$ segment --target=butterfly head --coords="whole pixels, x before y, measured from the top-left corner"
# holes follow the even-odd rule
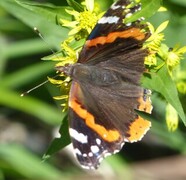
[[[58,66],[54,68],[57,70],[57,71],[62,73],[67,76],[71,76],[73,69],[74,65],[72,64],[67,64],[63,66]]]

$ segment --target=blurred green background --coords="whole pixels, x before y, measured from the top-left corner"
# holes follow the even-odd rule
[[[42,156],[46,151],[52,140],[57,134],[61,122],[65,116],[61,111],[60,104],[51,97],[61,94],[58,88],[48,83],[32,92],[26,96],[20,98],[20,94],[46,80],[48,75],[50,77],[55,76],[54,63],[47,61],[41,61],[42,57],[52,54],[48,46],[56,51],[60,49],[60,44],[67,36],[68,30],[56,24],[58,18],[62,17],[68,18],[68,16],[64,11],[64,6],[68,6],[65,0],[48,0],[29,1],[37,4],[21,3],[23,1],[9,0],[0,0],[0,180],[11,179],[47,180],[70,179],[85,179],[89,178],[94,179],[179,179],[186,179],[186,157],[184,156],[186,152],[186,131],[184,126],[181,121],[176,132],[169,132],[166,126],[165,117],[165,109],[166,103],[160,95],[154,92],[152,99],[154,108],[152,119],[152,128],[141,142],[130,144],[126,144],[120,153],[104,160],[99,170],[95,172],[87,172],[78,167],[72,154],[71,147],[68,147],[51,157],[48,161],[42,162]],[[186,0],[167,0],[162,3],[169,10],[166,12],[159,12],[148,20],[156,27],[166,20],[170,21],[168,27],[165,31],[166,44],[173,48],[175,44],[186,45]],[[112,2],[111,0],[101,1],[96,0],[101,4],[102,9],[105,10]],[[34,26],[38,28],[48,43],[48,45],[33,31]],[[180,100],[185,108],[186,97],[184,94],[180,94]],[[186,61],[183,60],[181,66],[183,73],[186,73]]]

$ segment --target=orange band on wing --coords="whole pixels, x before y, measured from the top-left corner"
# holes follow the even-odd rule
[[[130,135],[130,136],[126,138],[131,142],[135,142],[141,140],[146,133],[150,128],[151,126],[151,122],[146,120],[145,120],[139,116],[138,117],[135,121],[130,124],[129,131],[126,133]]]
[[[147,96],[145,101],[143,98],[144,97],[140,97],[138,100],[139,104],[139,107],[137,108],[139,111],[143,111],[147,113],[151,114],[152,109],[153,107],[152,108],[150,97]]]
[[[88,112],[87,110],[82,108],[80,104],[76,102],[76,99],[71,99],[73,100],[69,102],[69,107],[71,107],[76,114],[85,121],[86,125],[92,129],[98,134],[105,140],[109,142],[111,142],[119,140],[121,136],[120,137],[120,133],[116,130],[110,130],[104,129],[106,128],[102,126],[95,123],[95,119],[93,115]]]
[[[137,40],[143,40],[145,38],[145,34],[138,28],[130,28],[130,29],[122,31],[109,33],[107,36],[102,36],[89,40],[87,40],[86,45],[88,47],[96,46],[98,44],[112,43],[113,42],[118,38],[129,38],[129,37],[133,38]]]

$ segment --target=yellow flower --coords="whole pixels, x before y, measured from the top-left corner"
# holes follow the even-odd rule
[[[80,50],[79,48],[75,50],[72,48],[71,48],[69,44],[70,44],[73,39],[74,38],[70,37],[61,44],[61,52],[56,53],[51,56],[48,56],[43,58],[44,60],[48,60],[49,59],[53,61],[57,61],[59,63],[57,64],[55,65],[57,66],[63,66],[67,64],[72,64],[76,62],[77,60],[77,55]]]
[[[58,66],[65,66],[67,64],[72,64],[76,62],[77,60],[77,53],[79,50],[79,49],[76,51],[69,46],[69,44],[72,40],[74,38],[69,38],[61,44],[63,55],[64,56],[55,55],[54,54],[52,58],[50,58],[54,61],[60,61],[56,64],[56,68]],[[66,77],[63,73],[60,73],[59,76],[60,76],[60,80],[55,79],[51,78],[48,78],[48,79],[51,83],[59,86],[63,95],[59,96],[55,96],[54,99],[63,101],[62,102],[61,105],[62,106],[62,110],[63,112],[67,110],[68,106],[68,100],[69,96],[68,96],[70,88],[70,81],[71,81],[70,77]]]
[[[165,62],[166,64],[170,75],[172,76],[172,73],[174,69],[175,68],[179,65],[181,60],[185,57],[182,56],[186,53],[186,46],[185,46],[181,48],[180,49],[178,45],[173,48],[170,48],[168,52],[166,53]]]
[[[183,47],[179,49],[179,46],[178,45],[176,46],[171,50],[169,51],[167,59],[167,66],[174,67],[178,65],[180,61],[180,60],[184,58],[183,56],[186,52],[186,46]]]
[[[75,38],[78,39],[86,38],[94,27],[103,14],[104,13],[99,13],[97,9],[95,8],[94,7],[94,0],[84,0],[86,1],[82,3],[84,8],[84,11],[80,12],[73,10],[67,10],[66,8],[66,12],[72,16],[74,20],[75,21],[70,21],[62,19],[59,21],[63,24],[61,25],[64,26],[71,28],[70,33],[69,31],[69,36],[75,35]]]
[[[77,57],[78,49],[77,51],[70,47],[69,45],[69,41],[64,41],[61,45],[62,50],[63,54],[63,57],[58,58],[58,59],[60,62],[55,65],[58,66],[63,66],[67,64],[73,64],[77,61]]]
[[[62,101],[61,106],[62,106],[62,110],[63,112],[67,110],[68,106],[68,100],[69,96],[70,84],[71,79],[68,77],[63,76],[65,75],[61,75],[59,76],[63,78],[63,80],[57,80],[52,78],[48,78],[48,79],[51,83],[59,86],[61,90],[61,92],[63,95],[52,97],[56,100],[60,100]]]
[[[164,39],[164,34],[162,32],[167,26],[168,25],[168,21],[166,21],[161,24],[160,25],[155,31],[155,29],[152,24],[148,23],[148,27],[151,33],[151,35],[147,40],[144,46],[144,47],[148,49],[150,53],[150,55],[145,58],[145,64],[149,66],[155,66],[157,65],[157,61],[156,56],[159,52],[161,50],[161,46],[162,42]]]
[[[158,52],[159,48],[161,44],[164,39],[164,34],[162,32],[167,26],[168,25],[168,21],[163,22],[156,30],[155,30],[152,24],[148,23],[149,31],[150,29],[151,34],[150,38],[147,39],[146,43],[147,43],[146,45],[148,48],[149,49],[152,51],[154,51]]]
[[[157,62],[156,55],[155,53],[151,53],[151,54],[145,57],[145,64],[149,66],[149,67],[154,66],[156,66]]]

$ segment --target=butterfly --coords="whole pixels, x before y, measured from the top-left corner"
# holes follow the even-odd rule
[[[126,142],[135,142],[141,140],[152,124],[138,115],[135,110],[151,113],[152,107],[149,95],[149,90],[143,89],[140,85],[140,78],[145,70],[144,63],[144,59],[148,54],[147,49],[142,49],[143,44],[151,34],[145,24],[141,24],[139,20],[129,23],[125,23],[125,19],[141,9],[140,4],[129,7],[131,0],[119,0],[113,4],[99,20],[87,39],[80,53],[77,63],[65,66],[55,67],[58,71],[70,76],[72,80],[71,85],[68,105],[69,105],[68,113],[69,119],[69,132],[76,157],[82,167],[88,169],[97,169],[104,158],[108,156],[119,152]]]

